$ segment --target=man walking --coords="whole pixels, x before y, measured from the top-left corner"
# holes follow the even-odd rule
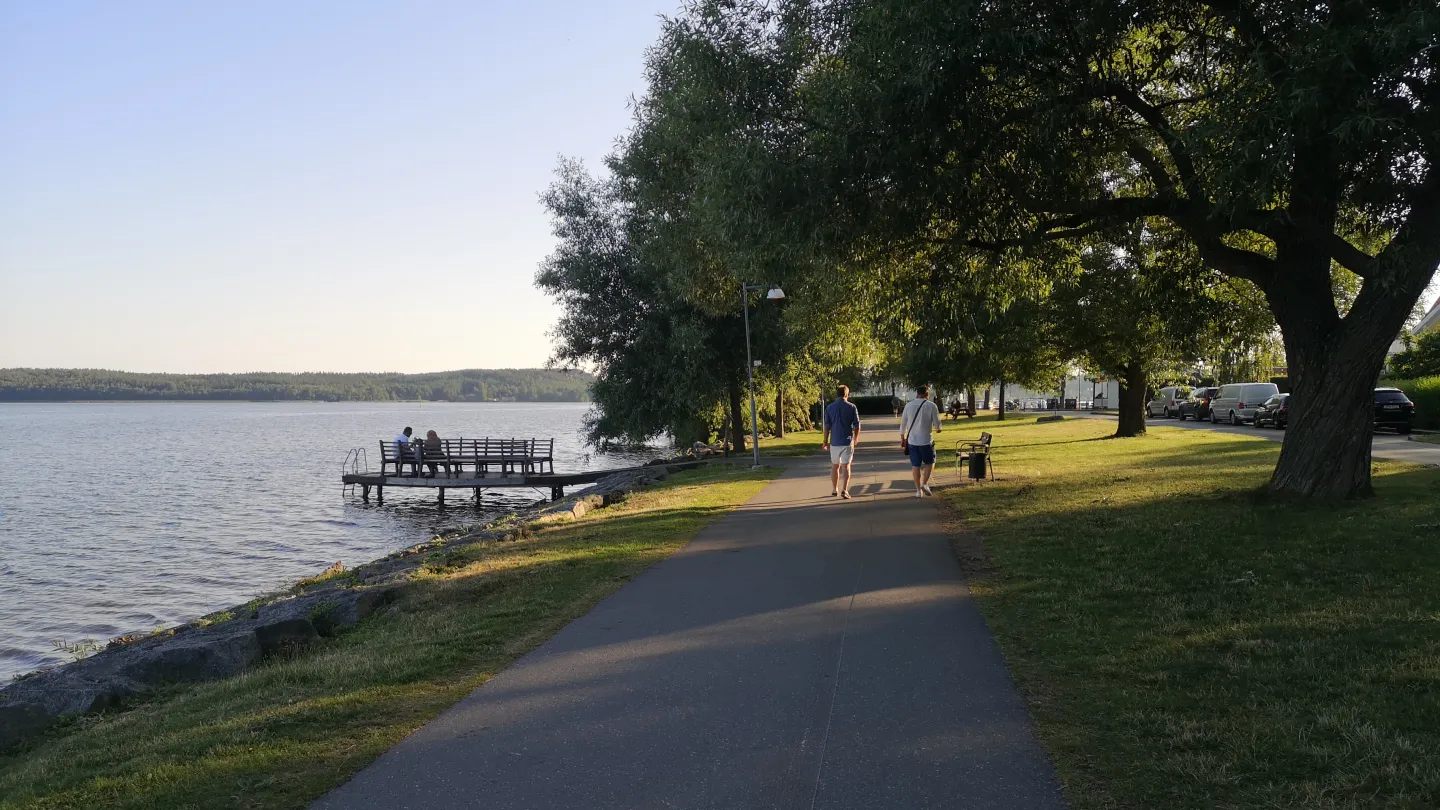
[[[928,399],[928,386],[917,387],[917,396],[907,404],[902,414],[900,431],[902,448],[908,451],[912,467],[912,477],[916,487],[915,497],[929,496],[933,494],[928,484],[935,464],[935,456],[931,431],[940,432],[941,426],[938,407]]]
[[[848,491],[854,448],[860,434],[860,423],[858,409],[848,400],[849,388],[840,384],[836,390],[836,399],[824,408],[822,447],[830,453],[832,469],[832,496],[838,495],[845,500],[851,498]]]

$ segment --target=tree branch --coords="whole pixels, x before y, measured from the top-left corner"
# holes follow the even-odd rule
[[[1103,80],[1099,85],[1105,95],[1114,99],[1139,116],[1160,138],[1176,167],[1187,196],[1196,201],[1207,199],[1190,155],[1178,133],[1171,127],[1161,110],[1143,99],[1138,92],[1123,84],[1110,80]]]

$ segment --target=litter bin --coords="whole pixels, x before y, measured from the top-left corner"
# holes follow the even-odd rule
[[[1058,398],[1052,398],[1054,397],[1048,399],[1046,407],[1049,410],[1058,410],[1060,407],[1060,402]]]
[[[1065,401],[1065,410],[1077,410],[1077,400],[1073,398],[1067,398]]]
[[[968,478],[980,480],[986,478],[987,453],[982,449],[978,448],[968,456]]]

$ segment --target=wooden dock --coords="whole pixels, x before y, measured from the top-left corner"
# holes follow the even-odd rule
[[[481,500],[483,490],[495,488],[520,488],[549,489],[552,501],[564,497],[564,487],[594,483],[604,477],[618,473],[648,469],[645,467],[631,467],[572,473],[535,473],[463,472],[447,477],[443,472],[433,477],[396,476],[370,472],[344,473],[341,482],[347,487],[359,486],[364,502],[369,502],[372,487],[378,503],[383,503],[385,487],[438,490],[438,502],[443,506],[447,489],[472,489],[477,503]],[[665,465],[672,469],[677,467],[685,469],[699,465],[695,462]]]

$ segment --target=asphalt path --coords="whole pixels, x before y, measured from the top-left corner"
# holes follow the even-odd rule
[[[1372,442],[1372,457],[1435,466],[1440,466],[1440,445],[1414,441],[1408,436],[1391,433],[1375,433]],[[1204,421],[1152,418],[1146,424],[1151,428],[1174,428],[1212,431],[1261,438],[1278,442],[1284,442],[1286,431],[1268,427],[1256,428],[1250,425],[1234,426],[1227,424],[1214,424]],[[1107,419],[1112,421],[1117,418],[1112,414],[1072,413],[1065,410],[1064,415],[1068,417],[1077,415],[1083,418]]]
[[[689,545],[625,586],[314,805],[317,810],[493,808],[778,808],[815,809],[936,808],[1059,810],[1065,807],[1056,779],[998,649],[970,597],[931,500],[914,498],[908,463],[897,451],[894,419],[868,420],[856,458],[851,501],[829,497],[828,462],[820,457],[787,460],[787,470],[745,505],[705,530]]]

